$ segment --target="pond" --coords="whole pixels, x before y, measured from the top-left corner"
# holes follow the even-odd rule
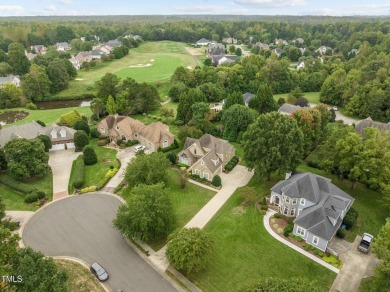
[[[80,99],[76,100],[67,100],[51,101],[47,101],[35,102],[36,105],[38,109],[42,110],[43,109],[55,109],[73,107],[77,107],[90,106],[91,99]]]
[[[29,114],[28,112],[22,111],[5,111],[1,113],[0,114],[0,125],[3,125],[13,123],[18,121],[28,116]]]

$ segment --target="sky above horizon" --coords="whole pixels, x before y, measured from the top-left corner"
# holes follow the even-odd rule
[[[151,0],[143,1],[109,0],[105,1],[89,0],[16,0],[12,1],[6,0],[0,0],[0,16],[23,16],[78,15],[163,15],[186,14],[265,15],[321,15],[342,16],[365,15],[390,15],[390,0],[374,0],[369,2],[365,0],[328,0],[324,1],[314,0],[196,0],[186,0],[182,1],[176,0]]]

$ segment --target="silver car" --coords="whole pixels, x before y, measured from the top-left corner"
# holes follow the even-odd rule
[[[107,280],[108,280],[109,276],[105,269],[98,263],[95,263],[91,265],[90,269],[93,274],[97,277],[99,281],[103,282]]]

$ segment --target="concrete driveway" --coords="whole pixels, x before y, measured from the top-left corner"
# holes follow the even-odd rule
[[[69,197],[55,202],[40,210],[28,221],[23,231],[22,238],[24,244],[42,252],[48,256],[69,256],[81,259],[89,264],[99,262],[108,272],[110,277],[106,284],[115,292],[117,288],[126,291],[176,291],[176,289],[159,274],[132,249],[125,241],[119,232],[112,227],[112,222],[121,203],[116,197],[100,193]]]
[[[357,247],[361,239],[361,236],[357,236],[354,243],[350,243],[336,237],[330,245],[330,248],[338,253],[340,258],[343,262],[343,266],[336,278],[330,290],[330,291],[351,292],[358,291],[359,286],[362,279],[373,275],[374,268],[378,263],[378,259],[370,252],[367,254],[357,251]]]
[[[52,170],[53,176],[53,200],[56,200],[60,198],[64,197],[68,195],[68,187],[72,165],[73,161],[82,153],[80,152],[75,152],[72,148],[67,150],[63,150],[53,151],[49,152],[49,164]]]

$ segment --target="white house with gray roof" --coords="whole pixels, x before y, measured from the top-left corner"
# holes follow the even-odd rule
[[[27,123],[20,125],[16,125],[7,127],[3,127],[0,131],[0,147],[4,147],[5,144],[11,140],[19,138],[32,139],[36,138],[40,135],[45,135],[49,136],[51,140],[53,145],[52,149],[55,150],[64,149],[66,144],[68,148],[74,148],[73,139],[74,134],[76,130],[64,126],[60,126],[56,124],[49,126],[44,127],[36,122],[35,121]]]
[[[344,217],[353,203],[354,199],[338,187],[331,183],[330,179],[310,173],[298,173],[291,176],[288,173],[285,180],[279,181],[271,190],[270,203],[278,206],[279,212],[289,217],[295,217],[294,224],[293,234],[302,238],[309,244],[314,246],[322,251],[326,251],[328,244],[333,238],[340,227]]]
[[[9,76],[1,77],[0,78],[0,87],[2,87],[5,83],[9,83],[13,84],[18,87],[20,86],[20,80],[18,76],[12,75],[7,75]]]
[[[302,109],[302,107],[293,105],[292,104],[284,103],[278,110],[278,112],[285,115],[290,115],[295,111],[301,109]]]
[[[58,42],[60,43],[56,43],[56,47],[57,51],[68,51],[72,49],[70,44],[66,42]]]

